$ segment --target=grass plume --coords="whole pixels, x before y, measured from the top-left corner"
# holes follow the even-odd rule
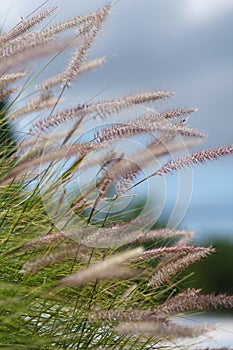
[[[158,228],[147,211],[134,216],[136,210],[131,213],[122,206],[123,201],[131,197],[130,191],[151,176],[162,176],[189,166],[220,158],[233,153],[232,144],[200,151],[178,159],[178,154],[204,141],[206,135],[187,126],[189,117],[196,109],[183,107],[158,111],[157,102],[174,96],[170,90],[156,90],[137,92],[120,97],[94,102],[78,103],[73,107],[62,107],[64,93],[68,86],[73,87],[80,74],[91,71],[105,62],[105,58],[89,59],[90,50],[115,4],[107,3],[101,9],[57,23],[48,23],[42,30],[39,25],[55,12],[56,8],[38,12],[21,20],[14,28],[0,35],[0,91],[1,111],[0,196],[1,208],[0,212],[1,246],[0,258],[2,279],[0,283],[0,316],[3,331],[0,335],[0,346],[13,349],[145,349],[163,345],[165,341],[174,341],[179,338],[197,338],[209,330],[207,326],[189,327],[180,325],[174,318],[180,314],[198,310],[233,308],[233,296],[223,294],[203,294],[201,290],[191,289],[183,290],[179,274],[192,264],[214,252],[213,247],[199,247],[191,243],[194,233],[180,229]],[[71,56],[63,69],[41,81],[35,68],[38,58],[47,58],[46,70],[66,49],[72,49]],[[13,123],[19,118],[25,124],[25,130]],[[146,176],[144,172],[149,166],[153,167],[151,175]],[[24,83],[20,89],[17,84],[22,78]],[[137,148],[132,140],[137,140],[141,147]],[[130,111],[144,111],[140,116]],[[86,127],[91,120],[93,130]],[[12,137],[11,126],[17,137]],[[68,30],[69,36],[62,36]],[[21,96],[29,91],[28,96]]]

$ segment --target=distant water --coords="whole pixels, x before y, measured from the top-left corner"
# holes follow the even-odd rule
[[[207,315],[203,315],[188,317],[183,317],[179,319],[180,323],[187,325],[194,326],[199,326],[204,324],[211,325],[216,325],[216,329],[212,330],[205,335],[199,338],[198,341],[188,340],[183,340],[179,342],[180,345],[189,344],[194,344],[190,348],[194,349],[198,349],[208,347],[213,348],[228,347],[233,346],[233,316],[226,316],[210,314],[205,314]]]

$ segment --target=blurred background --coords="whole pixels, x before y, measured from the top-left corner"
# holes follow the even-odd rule
[[[82,78],[69,93],[69,104],[75,104],[87,100],[101,90],[100,99],[109,98],[144,90],[155,89],[173,90],[176,94],[170,101],[160,102],[158,107],[196,107],[199,111],[192,116],[189,125],[210,135],[203,147],[210,147],[233,142],[233,46],[232,42],[233,24],[233,0],[137,0],[120,0],[115,2],[112,12],[89,55],[91,58],[106,56],[108,62],[93,73]],[[186,188],[192,193],[187,212],[182,206],[182,198],[176,206],[183,213],[179,215],[180,227],[195,230],[197,241],[206,243],[225,244],[220,242],[224,239],[233,244],[233,156],[193,168],[193,178],[190,182],[190,171],[182,171],[182,183],[179,183],[178,175],[166,176],[166,185],[167,189],[165,215],[169,213],[177,199],[177,194],[180,190],[179,186]],[[1,22],[2,30],[6,30],[41,5],[41,0],[11,0],[1,3]],[[45,3],[45,8],[57,5],[59,10],[53,21],[58,21],[62,19],[98,9],[107,2],[103,0],[52,0]],[[233,290],[233,266],[228,278],[228,287]],[[229,258],[233,264],[232,250],[229,250]],[[58,67],[53,67],[56,72]]]
[[[105,98],[126,94],[145,89],[162,89],[175,91],[176,96],[168,102],[165,106],[190,107],[198,108],[198,112],[194,114],[190,121],[190,125],[207,133],[209,137],[205,145],[207,147],[233,142],[233,46],[232,42],[233,24],[233,0],[187,0],[141,0],[137,1],[129,0],[120,0],[115,3],[112,13],[94,46],[90,54],[91,58],[106,55],[107,63],[93,74],[81,79],[80,88],[78,83],[69,93],[70,103],[76,103],[82,100],[88,99],[99,91],[104,89],[100,97]],[[193,185],[191,202],[188,210],[181,224],[183,228],[196,230],[197,240],[206,240],[211,234],[211,239],[215,236],[233,238],[233,160],[231,156],[206,165],[193,168]],[[8,28],[41,4],[42,0],[12,0],[1,4],[3,30]],[[101,0],[54,0],[47,2],[46,6],[59,6],[59,11],[54,20],[58,20],[100,8],[107,1]],[[166,200],[168,208],[173,205],[177,195],[177,176],[173,175],[166,178],[167,196]]]

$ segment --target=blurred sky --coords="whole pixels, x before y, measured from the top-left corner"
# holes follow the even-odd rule
[[[71,102],[75,104],[81,99],[87,99],[111,83],[109,88],[103,91],[101,97],[105,98],[140,91],[144,89],[163,89],[176,91],[176,96],[170,101],[166,102],[165,106],[194,107],[199,109],[190,122],[190,125],[203,131],[210,135],[205,145],[208,147],[233,142],[233,0],[119,0],[114,6],[113,10],[90,55],[92,57],[107,56],[107,63],[89,78],[81,80],[82,89],[77,85],[71,93]],[[190,207],[182,224],[186,228],[195,228],[200,235],[204,231],[233,234],[233,156],[195,168],[194,172],[193,191]],[[1,1],[2,23],[6,29],[40,5],[43,1],[35,0],[12,0],[10,1]],[[60,10],[55,20],[80,14],[97,9],[107,2],[101,0],[56,0],[48,2],[45,7],[57,5]],[[167,184],[172,202],[176,196],[177,180],[176,176],[167,176]],[[164,106],[163,102],[158,106]]]

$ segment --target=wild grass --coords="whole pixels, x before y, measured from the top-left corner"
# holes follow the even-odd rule
[[[176,348],[174,341],[181,338],[198,338],[210,329],[203,324],[193,328],[176,323],[175,317],[185,312],[233,307],[233,295],[205,295],[199,290],[192,289],[182,290],[183,282],[179,274],[192,264],[206,257],[215,251],[210,247],[198,247],[190,244],[194,232],[166,228],[156,229],[153,213],[140,211],[137,217],[130,220],[124,216],[124,202],[137,184],[153,176],[163,176],[174,171],[233,153],[233,145],[228,145],[200,151],[178,159],[179,152],[202,142],[205,136],[202,132],[186,127],[187,117],[196,110],[192,108],[181,108],[155,112],[156,101],[173,97],[173,91],[147,91],[103,101],[80,103],[71,108],[57,110],[63,102],[64,91],[71,87],[80,74],[92,70],[105,62],[104,58],[89,60],[87,54],[110,12],[113,5],[109,3],[100,10],[43,28],[35,29],[42,21],[55,12],[56,8],[41,11],[23,20],[12,29],[0,35],[0,99],[6,101],[1,107],[1,139],[2,143],[0,180],[1,278],[1,324],[0,347],[10,349],[146,349]],[[62,72],[47,78],[34,86],[33,65],[42,57],[49,57],[48,68],[67,48],[74,51]],[[131,118],[125,113],[142,105],[149,106],[140,117]],[[139,181],[139,177],[149,165],[156,171]],[[17,129],[14,124],[16,120],[24,120],[25,130]],[[65,31],[70,31],[65,39],[59,35]],[[31,91],[28,98],[22,98],[27,90]],[[10,127],[15,129],[15,136],[9,131]],[[118,204],[115,214],[110,210]],[[140,146],[135,148],[135,139]],[[18,85],[23,78],[23,86]],[[34,122],[32,115],[38,116]],[[30,126],[27,130],[28,116]]]

